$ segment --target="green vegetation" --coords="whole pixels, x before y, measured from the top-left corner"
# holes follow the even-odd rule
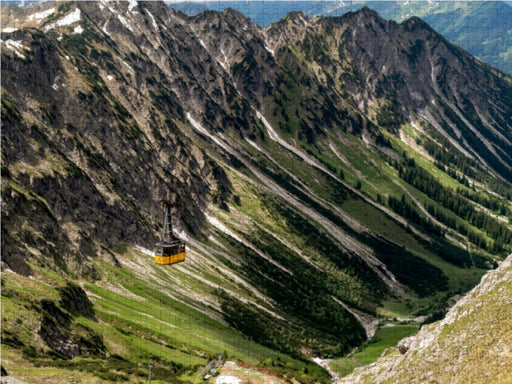
[[[199,284],[187,274],[175,269],[170,270],[153,264],[151,258],[135,252],[130,247],[120,247],[123,253],[116,253],[116,258],[126,263],[139,264],[152,271],[154,278],[150,281],[133,269],[113,267],[100,260],[98,266],[103,272],[103,279],[94,283],[83,282],[87,297],[80,286],[50,275],[41,277],[55,286],[13,274],[2,274],[2,356],[16,356],[16,351],[24,356],[23,363],[6,364],[7,371],[25,376],[51,377],[64,374],[77,380],[101,383],[115,381],[141,383],[147,378],[147,364],[151,361],[154,365],[152,377],[157,382],[195,382],[199,380],[200,366],[207,364],[207,357],[222,351],[235,358],[254,363],[269,358],[281,365],[280,371],[292,377],[297,372],[309,371],[306,382],[326,381],[327,373],[301,358],[295,360],[250,341],[240,333],[224,326],[205,304],[191,302],[181,290],[161,289],[176,286],[172,283],[177,277],[182,284]],[[32,335],[40,328],[43,339],[47,329],[60,340],[69,336],[70,342],[79,344],[82,355],[78,357],[66,356],[65,351],[57,352],[59,347],[48,341],[44,344]],[[215,300],[221,299],[217,292],[203,287],[196,287],[196,291]]]
[[[466,224],[463,224],[456,219],[447,215],[435,205],[430,204],[426,206],[430,213],[439,220],[451,228],[455,229],[460,233],[467,237],[471,242],[483,249],[497,253],[504,253],[511,250],[510,245],[512,242],[512,231],[507,224],[500,222],[484,212],[476,209],[474,204],[467,198],[445,187],[437,180],[426,171],[420,167],[416,166],[415,162],[411,159],[407,163],[396,165],[401,178],[416,188],[471,225],[486,232],[485,233],[495,241],[490,245],[486,238]],[[465,195],[471,196],[469,192]],[[483,198],[481,200],[485,202]]]
[[[345,357],[333,360],[330,364],[331,369],[336,372],[341,376],[345,376],[351,373],[356,367],[369,364],[376,361],[386,349],[394,346],[402,339],[414,333],[418,330],[418,325],[388,324],[379,328],[374,337],[369,341],[364,343]]]
[[[277,359],[271,358],[258,361],[258,366],[268,369],[286,378],[291,381],[297,381],[304,384],[308,384],[321,383],[326,384],[331,383],[331,379],[324,369],[319,366],[308,361],[292,361],[287,362],[278,357]]]
[[[272,316],[254,307],[240,303],[224,294],[220,294],[224,315],[233,326],[260,343],[293,355],[303,346],[311,349],[315,354],[326,355],[338,355],[361,342],[364,331],[358,322],[330,297],[330,292],[335,293],[336,287],[333,280],[326,281],[320,277],[320,272],[279,243],[274,238],[262,231],[253,233],[251,242],[285,268],[292,272],[292,274],[280,270],[250,249],[238,250],[241,264],[238,273],[256,286],[269,297],[281,304],[279,314],[285,317],[286,321]],[[232,242],[231,246],[236,247]]]

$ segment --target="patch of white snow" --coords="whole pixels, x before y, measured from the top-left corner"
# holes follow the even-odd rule
[[[224,58],[224,63],[222,63],[219,59],[218,61],[220,65],[224,68],[226,67],[226,63],[228,63],[228,58],[226,54],[222,48],[221,47],[220,51],[222,54]]]
[[[83,28],[79,25],[78,26],[74,28],[74,33],[77,34],[81,34],[83,32]]]
[[[23,59],[27,58],[20,51],[26,48],[23,45],[21,40],[15,40],[9,39],[5,41],[5,42],[1,40],[0,41],[4,43],[8,49],[13,51],[17,56]]]
[[[22,41],[20,40],[15,40],[9,39],[5,41],[6,47],[12,50],[21,49],[23,49]]]
[[[3,31],[0,32],[5,33],[9,33],[17,31],[19,29],[15,28],[8,27],[1,30]]]
[[[77,22],[81,20],[81,12],[79,8],[76,8],[75,10],[56,22],[46,26],[44,31],[47,31],[56,27],[57,26],[67,26]]]
[[[39,24],[42,20],[55,12],[55,8],[50,8],[50,9],[30,15],[27,19],[29,21],[36,19]]]
[[[133,8],[137,6],[137,1],[135,0],[129,0],[129,6],[128,10],[131,12],[133,12]]]
[[[58,27],[59,26],[64,26],[72,24],[81,20],[81,12],[79,8],[77,8],[72,12],[67,15],[62,19],[57,22]]]
[[[132,32],[133,32],[133,28],[132,27],[129,23],[122,15],[118,14],[117,16],[120,22],[128,29]]]
[[[108,35],[110,36],[110,34],[107,30],[108,20],[102,28],[103,32]]]
[[[129,68],[131,72],[134,72],[133,68],[125,61],[123,59],[123,62],[122,60],[123,64]]]

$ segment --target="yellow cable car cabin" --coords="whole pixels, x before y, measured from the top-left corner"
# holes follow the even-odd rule
[[[159,264],[169,265],[170,264],[174,264],[185,260],[185,245],[183,241],[176,239],[173,243],[157,243],[156,246],[158,247],[155,253],[155,262]]]
[[[164,218],[161,242],[155,244],[157,249],[155,253],[155,262],[159,264],[166,265],[174,264],[185,260],[185,243],[179,239],[178,239],[172,234],[171,211],[171,207],[178,205],[167,200],[163,200],[162,203],[164,206]]]

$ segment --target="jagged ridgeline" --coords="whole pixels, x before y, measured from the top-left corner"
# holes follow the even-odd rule
[[[56,365],[83,380],[144,380],[141,365],[154,360],[156,377],[193,380],[197,365],[206,365],[209,356],[220,351],[302,382],[328,381],[328,374],[305,358],[340,356],[372,335],[375,316],[407,317],[443,311],[449,298],[474,286],[482,274],[512,250],[511,210],[512,154],[512,79],[455,47],[416,17],[399,24],[384,20],[368,8],[336,18],[310,18],[295,12],[263,30],[235,10],[203,13],[192,18],[167,8],[163,2],[47,2],[26,7],[2,6],[2,354],[27,376],[39,365]],[[175,234],[187,242],[187,261],[172,267],[157,265],[147,250],[157,241],[161,220],[159,201],[164,197],[181,203],[173,214]]]

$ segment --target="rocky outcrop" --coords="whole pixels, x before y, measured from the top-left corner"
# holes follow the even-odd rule
[[[351,375],[339,380],[337,384],[374,383],[425,383],[429,382],[453,384],[460,383],[486,383],[509,382],[512,378],[512,254],[495,270],[488,272],[477,286],[457,302],[448,312],[444,319],[435,323],[423,326],[418,333],[399,342],[396,348],[392,348],[384,352],[383,356],[375,363],[356,369]]]
[[[89,318],[94,318],[94,311],[93,306],[87,295],[83,289],[79,286],[68,281],[67,285],[59,289],[60,291],[60,300],[59,302],[60,306],[69,312]]]
[[[46,345],[59,355],[68,359],[71,359],[78,356],[103,355],[105,352],[105,347],[101,336],[85,325],[79,324],[74,321],[74,316],[84,316],[94,320],[94,311],[91,303],[87,297],[86,293],[78,286],[73,283],[69,283],[64,287],[60,288],[60,300],[58,304],[53,301],[46,299],[41,300],[40,305],[40,322],[39,335]]]

